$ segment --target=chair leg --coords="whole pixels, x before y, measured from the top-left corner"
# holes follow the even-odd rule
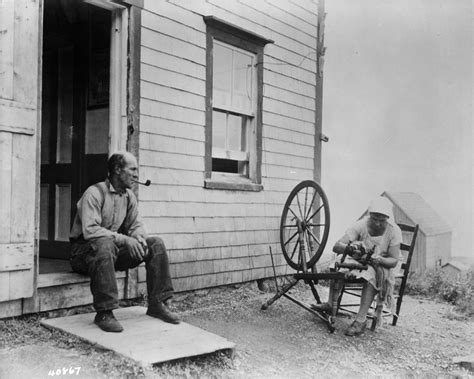
[[[397,315],[393,315],[392,324],[392,326],[396,326],[398,320],[398,316]]]
[[[399,294],[399,298],[397,299],[396,312],[393,316],[392,322],[392,326],[396,326],[398,319],[400,310],[403,297],[403,294]]]

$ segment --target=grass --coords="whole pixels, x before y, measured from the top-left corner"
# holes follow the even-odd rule
[[[455,310],[466,316],[470,317],[474,316],[474,274],[472,270],[462,277],[453,278],[449,276],[442,270],[430,270],[421,275],[412,275],[407,282],[406,293],[413,295],[419,295],[432,298],[438,298],[455,306]]]

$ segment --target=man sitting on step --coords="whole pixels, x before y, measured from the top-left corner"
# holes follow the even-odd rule
[[[343,236],[335,244],[333,250],[338,255],[344,254],[349,245],[360,251],[373,252],[367,270],[354,269],[346,272],[346,277],[364,279],[359,310],[354,321],[344,333],[349,336],[356,336],[364,333],[366,326],[366,319],[368,311],[376,295],[378,296],[377,302],[380,312],[384,302],[391,308],[393,287],[395,279],[392,269],[397,265],[400,253],[400,244],[402,240],[402,234],[400,228],[394,221],[391,202],[386,197],[378,197],[372,201],[369,207],[369,215],[359,220],[350,227]],[[311,305],[313,309],[323,312],[330,313],[337,308],[337,304],[343,285],[342,281],[334,280],[330,283],[329,299],[327,303]],[[345,263],[358,263],[348,256]],[[363,259],[367,257],[359,257]]]
[[[148,299],[147,315],[175,324],[180,323],[179,318],[166,307],[165,302],[173,296],[173,288],[169,270],[168,256],[163,241],[157,237],[148,237],[138,214],[138,205],[137,200],[131,188],[138,179],[137,159],[130,152],[117,152],[108,159],[108,178],[104,181],[91,186],[86,190],[77,204],[77,211],[70,235],[71,247],[71,265],[74,271],[89,275],[91,279],[90,286],[93,297],[93,305],[97,313],[94,322],[105,332],[120,332],[124,329],[114,317],[113,310],[118,308],[118,291],[115,270],[120,271],[135,267],[144,261],[146,265],[146,275]]]

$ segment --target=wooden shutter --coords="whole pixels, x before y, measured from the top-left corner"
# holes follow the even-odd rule
[[[35,225],[37,161],[37,130],[39,130],[38,103],[40,28],[39,22],[41,1],[29,0],[0,0],[0,24],[2,30],[0,34],[0,302],[33,296],[35,239]]]

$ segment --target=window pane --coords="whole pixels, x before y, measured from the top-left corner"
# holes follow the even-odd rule
[[[70,224],[71,202],[71,184],[57,184],[56,187],[55,219],[55,240],[60,241],[68,241],[69,239]]]
[[[232,106],[236,108],[245,110],[248,112],[252,112],[252,108],[253,86],[252,82],[254,69],[252,56],[248,55],[236,50],[234,53],[234,65],[233,70],[234,74],[233,81]]]
[[[229,48],[217,42],[214,43],[213,60],[213,102],[215,106],[223,107],[225,108],[231,105],[232,75],[232,50]]]
[[[106,154],[108,151],[109,120],[109,107],[105,108],[97,109],[87,111],[86,116],[85,154]]]
[[[48,240],[49,215],[49,184],[41,184],[40,189],[40,239]]]
[[[50,152],[51,123],[54,118],[52,113],[52,109],[55,109],[54,84],[55,65],[54,64],[54,57],[50,52],[43,54],[42,101],[42,113],[41,111],[42,118],[41,141],[41,164],[49,164]]]
[[[242,142],[241,138],[242,132],[242,118],[243,117],[229,114],[228,116],[227,135],[227,150],[240,151],[242,150]]]
[[[57,163],[71,163],[72,143],[72,134],[73,128],[72,124],[73,106],[73,52],[72,48],[65,48],[59,50],[58,97],[58,121],[57,119],[58,131]]]
[[[212,132],[212,147],[226,148],[226,114],[221,112],[213,111]]]

